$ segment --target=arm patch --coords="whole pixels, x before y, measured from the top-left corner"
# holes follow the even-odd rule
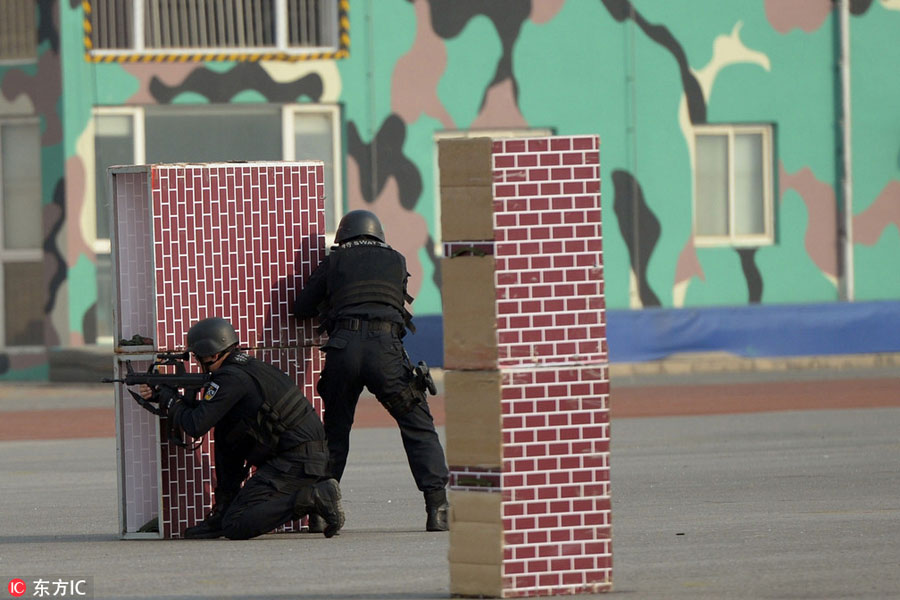
[[[214,382],[210,382],[207,387],[203,397],[203,401],[208,401],[212,399],[218,391],[220,386]]]

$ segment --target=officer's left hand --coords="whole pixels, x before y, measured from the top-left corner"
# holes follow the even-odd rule
[[[159,409],[161,415],[168,415],[170,410],[180,399],[176,393],[173,391],[171,392],[161,392],[159,395]]]

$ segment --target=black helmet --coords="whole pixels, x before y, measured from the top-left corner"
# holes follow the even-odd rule
[[[347,213],[341,220],[336,233],[335,242],[339,244],[351,239],[362,236],[370,236],[384,242],[385,238],[382,226],[379,220],[375,214],[366,210],[354,210]]]
[[[226,319],[216,317],[200,320],[190,328],[187,334],[187,350],[199,357],[211,356],[239,343],[237,335],[233,327]]]

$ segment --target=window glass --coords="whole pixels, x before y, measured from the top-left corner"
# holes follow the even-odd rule
[[[107,113],[95,116],[95,150],[97,236],[101,241],[110,237],[109,205],[106,170],[108,166],[133,163],[137,160],[148,163],[250,161],[284,161],[282,106],[265,105],[216,105],[170,106],[135,108],[135,115]],[[287,135],[293,136],[293,160],[321,160],[325,166],[326,221],[331,231],[335,225],[335,199],[339,192],[340,182],[335,174],[340,165],[335,165],[335,113],[331,110],[305,110],[290,110],[290,123]],[[104,338],[112,337],[112,290],[110,257],[98,244],[97,255],[97,337]],[[135,140],[145,139],[145,148],[135,148]]]
[[[111,255],[107,253],[99,253],[96,255],[97,267],[97,290],[98,296],[96,312],[96,336],[99,338],[108,338],[113,336],[113,323],[112,306],[113,302],[112,289],[112,272]]]
[[[734,138],[734,196],[735,228],[737,234],[765,234],[763,151],[763,142],[761,134],[752,134],[736,134]]]
[[[176,107],[168,106],[147,108],[145,119],[146,157],[148,163],[202,162],[280,160],[282,155],[281,113],[273,107]]]
[[[37,124],[17,124],[7,123],[0,126],[0,197],[3,212],[2,216],[4,231],[3,241],[5,249],[39,249],[42,245],[42,209],[40,167],[41,163],[40,140],[40,132]]]
[[[324,161],[325,183],[325,201],[326,231],[336,231],[334,208],[335,185],[334,178],[335,173],[332,122],[331,113],[311,113],[296,111],[294,115],[294,133],[295,159],[299,161],[306,160],[320,160]]]
[[[724,135],[697,135],[696,146],[696,234],[701,235],[728,235],[728,138]]]
[[[129,115],[97,115],[96,120],[95,146],[96,200],[97,239],[106,239],[110,237],[109,215],[110,207],[107,186],[107,167],[115,165],[128,165],[134,163],[134,143],[133,118]]]
[[[44,344],[43,328],[44,290],[43,263],[38,262],[8,262],[3,265],[5,312],[5,345],[10,346],[40,345]]]

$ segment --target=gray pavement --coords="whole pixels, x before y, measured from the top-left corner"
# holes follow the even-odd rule
[[[615,420],[612,427],[613,449],[614,596],[637,599],[676,598],[847,598],[876,599],[900,597],[900,408]],[[397,432],[391,429],[354,430],[351,460],[343,484],[348,521],[342,535],[331,540],[312,534],[272,535],[249,541],[122,541],[117,536],[114,439],[0,442],[0,575],[5,577],[46,576],[92,576],[96,598],[448,598],[447,534],[422,532],[424,510],[407,468]]]
[[[450,585],[446,564],[448,533],[424,533],[424,506],[409,473],[397,431],[386,429],[363,429],[353,433],[354,451],[342,485],[348,519],[345,533],[328,541],[320,534],[275,534],[248,541],[120,540],[117,535],[115,439],[0,442],[0,476],[4,489],[0,500],[0,574],[8,578],[31,576],[93,577],[96,598],[445,598]]]
[[[850,598],[883,599],[900,597],[900,408],[618,420],[613,425],[613,466],[614,588],[632,598]]]

